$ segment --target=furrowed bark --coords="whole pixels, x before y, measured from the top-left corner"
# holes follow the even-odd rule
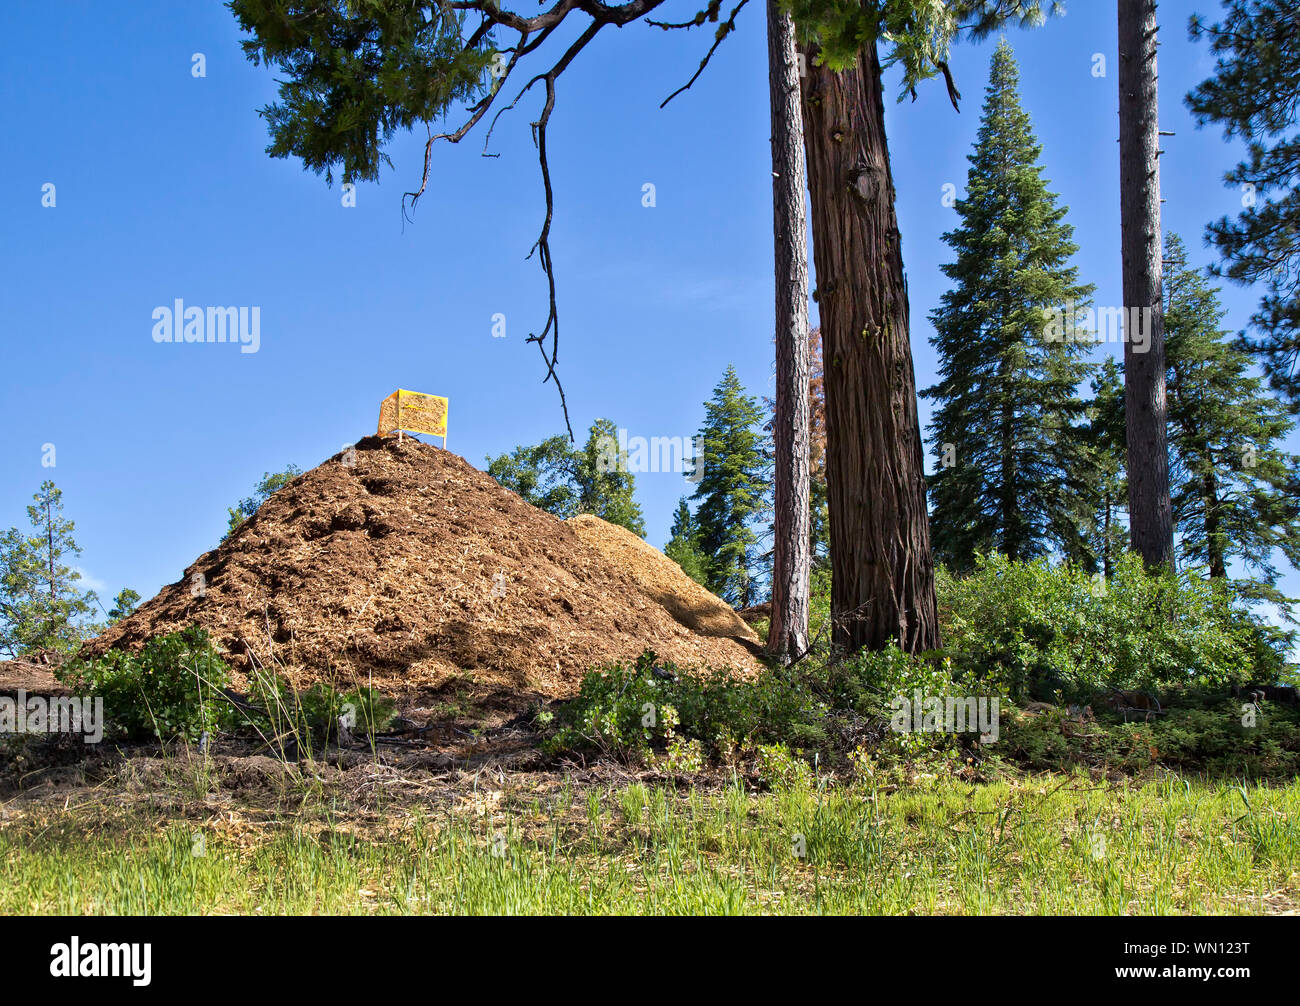
[[[1173,529],[1169,482],[1166,409],[1166,382],[1162,284],[1163,279],[1160,201],[1156,5],[1154,0],[1118,0],[1120,167],[1122,277],[1126,327],[1133,329],[1133,308],[1151,308],[1148,351],[1136,352],[1132,331],[1127,331],[1124,352],[1126,425],[1131,549],[1141,555],[1148,569],[1173,565]]]
[[[845,650],[880,649],[895,641],[908,653],[936,648],[939,638],[920,431],[909,332],[908,304],[886,136],[879,59],[874,45],[860,53],[857,68],[837,74],[815,63],[816,47],[809,47],[803,111],[819,307],[824,346],[834,642]]]
[[[774,0],[767,0],[775,265],[775,413],[773,427],[775,459],[774,474],[774,541],[771,618],[768,641],[768,651],[785,663],[801,655],[808,649],[809,583],[811,558],[810,475],[810,358],[808,336],[808,272],[803,137],[799,67],[793,23]]]

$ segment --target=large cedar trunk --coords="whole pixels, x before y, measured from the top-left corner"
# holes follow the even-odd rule
[[[768,643],[769,651],[784,662],[802,655],[808,647],[810,552],[810,359],[808,335],[808,273],[804,167],[799,70],[793,23],[774,0],[767,1],[774,219],[775,277],[775,311],[774,534],[771,618]]]
[[[827,462],[835,644],[846,649],[880,649],[895,641],[909,653],[935,648],[939,640],[921,441],[909,333],[908,304],[885,131],[879,60],[874,45],[860,53],[857,68],[837,74],[815,63],[816,47],[809,49],[803,105],[818,300],[824,347],[827,424]]]
[[[1129,308],[1151,308],[1150,350],[1136,353],[1132,337],[1125,341],[1125,398],[1131,549],[1141,555],[1149,569],[1173,564],[1173,531],[1168,466],[1163,315],[1157,71],[1157,25],[1155,0],[1118,0],[1119,88],[1122,276],[1124,307]],[[1132,324],[1132,315],[1126,311],[1126,324]]]

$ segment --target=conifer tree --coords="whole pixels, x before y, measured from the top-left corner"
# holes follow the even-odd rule
[[[1268,600],[1286,607],[1287,600],[1276,588],[1275,553],[1279,551],[1300,569],[1300,460],[1279,447],[1295,423],[1281,404],[1266,393],[1262,380],[1250,372],[1250,358],[1219,326],[1225,314],[1216,290],[1188,261],[1184,245],[1175,234],[1166,237],[1166,320],[1170,437],[1172,445],[1172,495],[1181,561],[1205,567],[1212,578],[1228,581],[1234,559],[1245,575],[1234,582],[1238,593],[1249,598]]]
[[[130,588],[123,588],[113,599],[112,606],[106,613],[111,622],[116,622],[129,616],[138,606],[141,599],[139,593]]]
[[[820,329],[813,327],[808,332],[808,362],[809,456],[808,461],[810,522],[808,531],[810,560],[813,567],[828,565],[830,542],[827,496],[826,451],[826,411],[824,367]],[[763,403],[769,417],[763,429],[775,447],[773,433],[775,426],[775,400],[764,396]],[[773,497],[774,516],[777,508]]]
[[[693,499],[700,502],[694,517],[696,542],[708,562],[707,586],[725,600],[744,606],[752,603],[758,588],[751,571],[756,557],[757,538],[752,523],[763,508],[768,487],[764,443],[758,427],[763,417],[756,400],[746,394],[733,368],[729,365],[706,407],[705,420],[698,434],[703,440],[703,472]]]
[[[664,554],[676,561],[691,578],[702,585],[708,585],[708,562],[698,543],[696,526],[686,498],[684,497],[679,500],[670,531],[670,539],[664,549]]]
[[[1070,556],[1109,579],[1116,559],[1129,546],[1126,523],[1127,507],[1125,393],[1123,371],[1114,357],[1106,356],[1091,383],[1093,396],[1088,408],[1089,423],[1085,439],[1092,462],[1091,498],[1091,521],[1085,530],[1081,555]]]
[[[75,523],[62,517],[61,491],[48,479],[40,487],[26,511],[36,534],[25,535],[16,527],[0,535],[0,649],[14,659],[29,651],[47,648],[67,652],[73,650],[84,636],[80,622],[90,614],[97,599],[93,591],[82,591],[78,584],[82,575],[65,561],[81,552],[73,536]]]
[[[1129,311],[1123,350],[1126,402],[1130,545],[1149,569],[1172,568],[1175,560],[1169,472],[1165,358],[1162,305],[1161,215],[1157,67],[1158,31],[1155,0],[1117,0],[1121,265],[1123,304]],[[1144,311],[1150,311],[1141,340],[1135,330]]]
[[[768,38],[774,221],[776,385],[773,425],[773,552],[771,570],[771,617],[767,651],[785,664],[808,650],[811,554],[808,316],[808,277],[804,155],[799,67],[794,25],[779,0],[766,0]]]
[[[1207,232],[1225,260],[1213,272],[1243,284],[1263,283],[1264,295],[1251,323],[1261,336],[1249,344],[1258,353],[1273,386],[1300,408],[1300,202],[1294,182],[1300,174],[1300,59],[1300,15],[1293,0],[1223,0],[1223,20],[1212,25],[1193,15],[1189,26],[1192,39],[1209,38],[1211,54],[1216,57],[1215,74],[1192,91],[1185,100],[1200,124],[1214,123],[1223,127],[1226,138],[1244,140],[1246,157],[1224,175],[1224,182],[1239,190],[1242,209],[1236,219],[1220,218]]]
[[[940,463],[932,481],[932,543],[937,557],[959,571],[971,568],[976,551],[997,550],[1014,559],[1033,558],[1055,547],[1068,553],[1079,549],[1089,471],[1085,440],[1076,425],[1086,409],[1075,390],[1090,370],[1083,340],[1049,338],[1044,319],[1058,311],[1070,317],[1087,305],[1093,287],[1080,284],[1070,259],[1077,249],[1065,213],[1041,176],[1039,145],[1018,96],[1018,71],[1010,45],[1004,39],[995,50],[976,146],[970,155],[966,197],[955,203],[960,224],[943,238],[956,252],[956,261],[942,268],[954,284],[931,315],[941,380],[922,394],[937,401],[930,438]]]

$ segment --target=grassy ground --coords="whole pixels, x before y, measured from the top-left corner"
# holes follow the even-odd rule
[[[1276,787],[1162,779],[1108,781],[1081,774],[1023,777],[979,785],[900,772],[851,782],[797,781],[767,793],[719,776],[688,781],[542,772],[464,775],[440,783],[403,777],[379,764],[352,769],[346,789],[294,770],[252,800],[246,778],[205,761],[154,759],[144,767],[162,776],[104,779],[60,800],[32,799],[0,806],[0,858],[6,865],[0,913],[773,913],[1058,914],[1277,913],[1300,909],[1300,781]]]

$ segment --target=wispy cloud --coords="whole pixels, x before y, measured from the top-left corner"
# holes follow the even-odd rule
[[[108,585],[103,581],[89,573],[88,571],[81,567],[73,567],[74,572],[78,574],[80,578],[79,583],[85,589],[93,590],[101,594],[108,589]]]

